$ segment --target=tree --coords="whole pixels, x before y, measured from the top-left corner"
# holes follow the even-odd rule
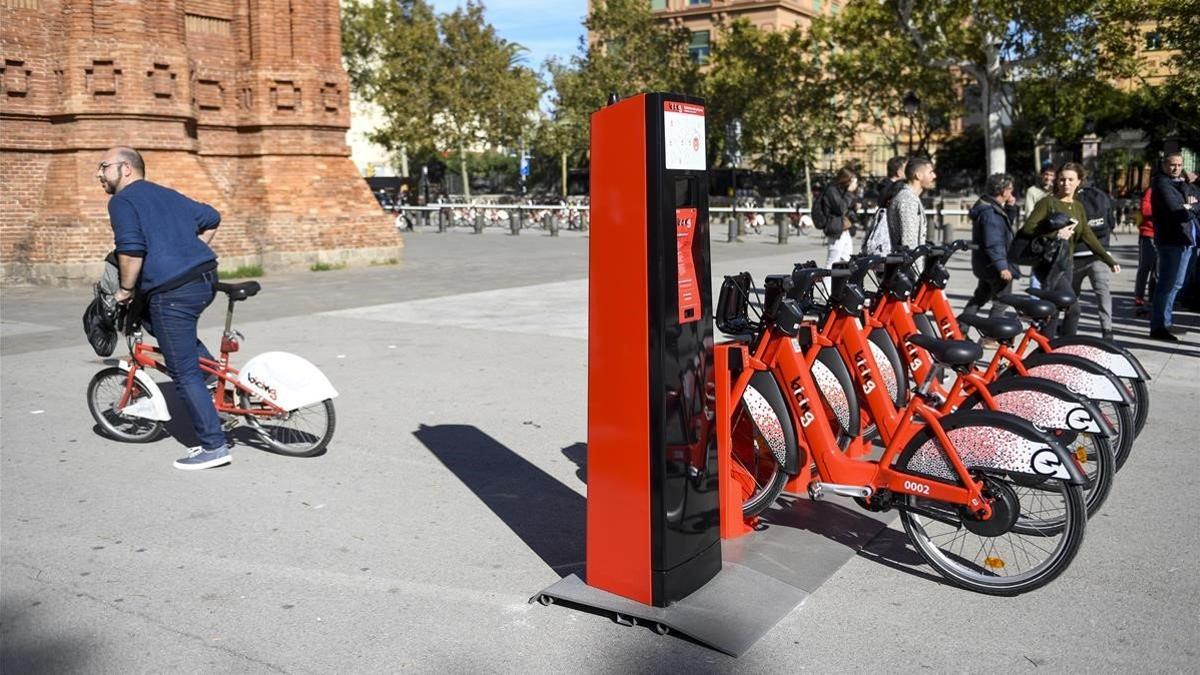
[[[550,59],[544,65],[554,83],[549,120],[539,137],[559,155],[581,157],[587,152],[591,114],[605,105],[610,94],[625,96],[647,91],[668,91],[686,94],[699,94],[699,67],[690,60],[688,52],[690,33],[686,28],[672,28],[660,24],[651,13],[646,0],[606,0],[593,3],[591,12],[584,22],[591,42],[582,42],[580,51],[568,60]]]
[[[453,12],[435,17],[426,0],[377,0],[371,3],[349,2],[343,12],[343,47],[355,92],[381,107],[388,124],[371,134],[371,139],[392,150],[456,152],[467,197],[470,193],[466,152],[480,145],[505,145],[519,139],[540,96],[540,82],[534,72],[521,64],[522,46],[500,38],[484,17],[484,4],[471,0]]]
[[[837,20],[846,31],[842,48],[851,52],[895,48],[919,57],[905,66],[917,78],[936,77],[938,72],[959,72],[978,88],[989,174],[1004,171],[1006,162],[1003,128],[1018,92],[1012,83],[1032,78],[1109,78],[1133,72],[1134,21],[1141,5],[1135,0],[1057,0],[883,0],[848,4]],[[856,62],[868,66],[865,52]]]
[[[1156,0],[1158,6],[1155,14],[1159,21],[1165,46],[1178,51],[1171,61],[1173,72],[1167,81],[1165,90],[1161,91],[1165,106],[1175,120],[1181,134],[1194,138],[1200,136],[1200,80],[1197,76],[1195,66],[1196,54],[1200,53],[1200,0]]]
[[[704,91],[708,106],[708,146],[715,166],[728,159],[728,129],[736,119],[741,129],[738,150],[760,168],[788,176],[808,175],[808,169],[824,149],[845,147],[853,136],[853,124],[833,94],[833,81],[828,75],[828,52],[804,30],[798,27],[787,31],[762,32],[742,19],[726,27],[713,49],[712,67],[704,81]]]

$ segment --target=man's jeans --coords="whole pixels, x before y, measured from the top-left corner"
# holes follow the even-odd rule
[[[1157,284],[1154,295],[1150,327],[1152,331],[1173,325],[1172,309],[1176,296],[1183,284],[1188,262],[1193,246],[1159,245],[1157,251],[1158,256],[1157,275]]]
[[[199,366],[199,357],[213,358],[210,352],[197,338],[197,323],[201,314],[213,300],[215,295],[216,272],[212,271],[202,278],[175,289],[150,296],[148,314],[142,326],[156,338],[169,374],[175,384],[176,390],[187,410],[201,445],[206,450],[214,450],[226,446],[226,440],[210,393],[205,384],[205,375]]]
[[[1110,290],[1112,272],[1110,267],[1101,260],[1090,257],[1074,260],[1072,289],[1076,296],[1081,299],[1082,282],[1085,278],[1089,279],[1097,300],[1099,321],[1102,332],[1109,333],[1113,331],[1112,312],[1112,298]],[[1076,333],[1080,315],[1080,302],[1077,302],[1067,314],[1063,329],[1065,334],[1072,335]]]

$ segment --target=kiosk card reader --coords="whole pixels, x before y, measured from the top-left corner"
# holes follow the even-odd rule
[[[587,585],[648,605],[664,607],[703,586],[721,570],[720,527],[713,393],[713,338],[704,101],[683,95],[654,93],[631,97],[596,112],[591,118],[591,216],[589,262]]]

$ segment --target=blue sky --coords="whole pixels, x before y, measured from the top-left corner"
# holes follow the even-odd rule
[[[547,57],[556,56],[565,59],[577,52],[580,38],[584,32],[581,22],[587,11],[587,0],[484,0],[486,18],[496,29],[499,35],[507,40],[519,43],[529,49],[525,65],[538,71]],[[451,11],[462,3],[458,0],[432,0],[432,4],[438,13]]]

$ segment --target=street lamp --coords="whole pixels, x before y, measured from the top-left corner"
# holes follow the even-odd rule
[[[908,155],[911,157],[913,153],[913,134],[914,118],[919,109],[921,102],[919,98],[914,92],[910,90],[905,95],[902,101],[903,107],[909,121],[908,136]]]

